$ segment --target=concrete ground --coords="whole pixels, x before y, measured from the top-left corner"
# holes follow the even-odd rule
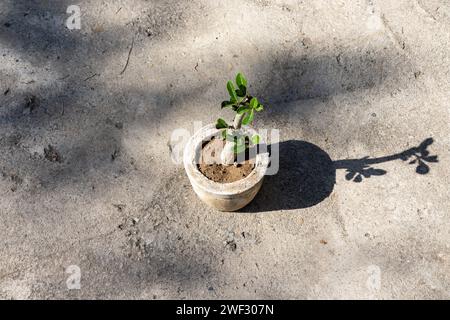
[[[450,100],[450,3],[445,0],[418,0],[316,1],[266,0],[226,1],[112,0],[46,1],[2,0],[0,10],[0,299],[46,298],[163,299],[172,298],[337,299],[446,299],[450,298],[449,104]],[[195,196],[182,166],[172,163],[170,135],[177,127],[193,131],[195,120],[208,124],[220,116],[231,119],[233,113],[220,110],[220,102],[227,97],[225,83],[239,71],[245,72],[253,92],[266,106],[265,112],[257,115],[255,127],[281,129],[281,165],[279,175],[268,177],[253,203],[239,213],[222,213],[207,207]],[[81,9],[81,30],[69,30],[65,25],[67,6],[77,3]]]

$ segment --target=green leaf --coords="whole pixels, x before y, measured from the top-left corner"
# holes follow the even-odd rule
[[[221,108],[224,108],[232,106],[234,104],[230,101],[223,101],[221,104]]]
[[[242,74],[243,73],[238,73],[236,77],[236,83],[239,89],[237,90],[236,91],[237,95],[241,97],[245,97],[247,92],[247,87],[246,89],[247,84],[247,80],[245,78]]]
[[[264,110],[264,108],[262,104],[258,104],[258,106],[254,109],[259,112],[260,111]]]
[[[260,136],[256,134],[257,135],[252,136],[251,140],[254,145],[255,145],[259,144],[260,140]]]
[[[229,127],[225,120],[224,120],[221,118],[219,118],[216,123],[216,129],[222,129],[227,128]]]
[[[253,97],[250,102],[250,105],[252,108],[256,108],[257,107],[259,103],[257,98],[255,97]]]
[[[237,101],[237,96],[235,90],[234,84],[230,81],[228,81],[227,84],[227,89],[230,95],[231,99],[232,102]]]
[[[236,90],[236,94],[240,97],[244,98],[246,95],[246,87],[242,86],[239,86],[239,89]]]
[[[245,125],[247,125],[253,121],[254,115],[254,110],[252,109],[244,118],[242,122]]]
[[[245,98],[245,96],[240,97],[242,96],[238,96],[237,101],[238,104],[242,102]],[[236,94],[238,91],[239,90],[236,90]]]
[[[224,141],[227,137],[227,130],[225,129],[226,130],[222,130],[221,133],[222,138]]]
[[[236,83],[239,87],[243,86],[241,87],[246,87],[247,85],[247,81],[243,75],[242,73],[238,73],[236,77]]]
[[[250,111],[250,107],[248,106],[241,106],[237,109],[237,113],[240,114],[242,114],[248,111]]]

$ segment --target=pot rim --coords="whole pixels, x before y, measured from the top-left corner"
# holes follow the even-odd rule
[[[209,179],[201,173],[197,166],[196,160],[197,150],[202,145],[204,141],[208,141],[212,137],[217,135],[220,131],[220,129],[216,129],[214,124],[208,124],[196,132],[189,140],[185,147],[184,151],[183,160],[185,169],[192,184],[208,192],[224,196],[230,196],[243,193],[259,183],[263,178],[269,164],[269,156],[268,152],[262,153],[257,153],[255,159],[255,167],[249,175],[243,179],[228,183],[215,182]],[[246,134],[253,135],[258,133],[252,128],[245,126],[241,128]],[[264,143],[262,140],[260,144]]]

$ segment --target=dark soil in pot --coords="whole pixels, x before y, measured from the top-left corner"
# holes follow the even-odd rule
[[[210,141],[203,144],[201,152],[201,157],[199,161],[198,167],[201,173],[214,182],[225,183],[229,183],[237,181],[247,177],[255,167],[254,158],[248,159],[250,158],[248,152],[246,154],[245,161],[231,165],[222,165],[220,159],[221,152],[225,144],[224,140],[217,138],[213,138]]]

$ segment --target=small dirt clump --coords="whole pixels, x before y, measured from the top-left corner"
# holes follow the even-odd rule
[[[44,148],[44,154],[46,159],[52,162],[57,162],[61,163],[62,162],[62,158],[56,149],[56,148],[51,145],[48,145],[48,148]]]

